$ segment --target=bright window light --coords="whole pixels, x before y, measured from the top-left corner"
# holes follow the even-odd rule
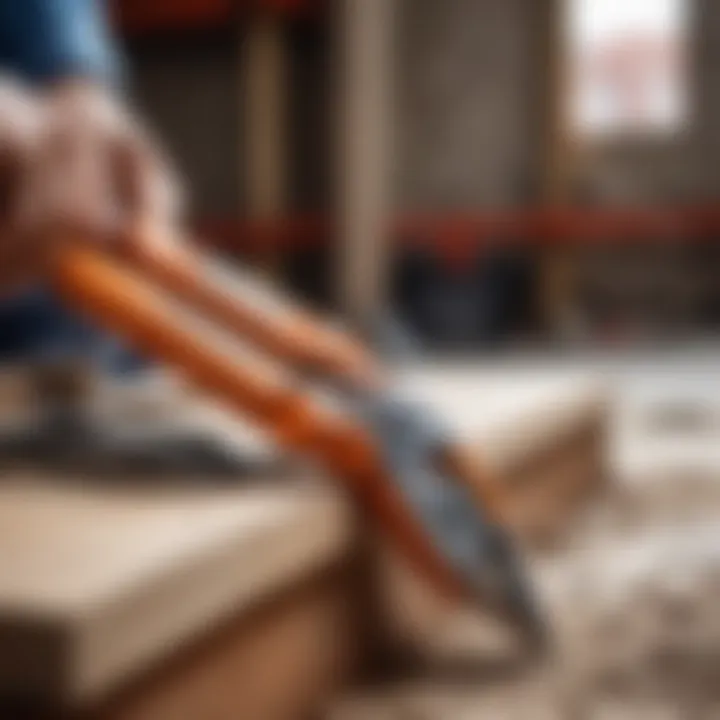
[[[688,120],[687,38],[689,22],[689,0],[568,0],[569,78],[569,110],[571,130],[582,135],[598,136],[631,133],[649,134],[678,132]]]

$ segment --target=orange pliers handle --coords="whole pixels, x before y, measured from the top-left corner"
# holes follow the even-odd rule
[[[311,313],[289,303],[277,303],[277,297],[271,298],[270,307],[263,303],[267,296],[259,299],[238,283],[233,287],[203,271],[204,256],[185,249],[189,246],[158,238],[155,231],[131,244],[129,254],[130,262],[155,284],[209,316],[227,330],[250,341],[265,352],[292,365],[297,369],[343,382],[360,390],[376,390],[387,386],[390,380],[385,368],[367,348],[348,333],[332,328]],[[479,503],[499,517],[505,513],[507,502],[497,482],[479,466],[477,456],[459,445],[446,447],[444,455],[450,471],[466,485]]]
[[[363,426],[337,412],[326,409],[277,373],[266,363],[238,355],[242,350],[224,333],[205,332],[193,327],[193,317],[188,308],[156,283],[158,272],[148,272],[147,258],[134,267],[93,248],[69,244],[53,257],[51,272],[53,285],[64,300],[105,327],[128,339],[140,350],[169,365],[181,369],[190,380],[240,413],[250,417],[271,434],[285,447],[309,453],[324,463],[331,473],[342,481],[394,538],[409,559],[433,583],[451,596],[460,598],[470,593],[438,554],[421,527],[407,511],[386,470],[372,438]],[[266,333],[253,318],[245,316],[254,331]],[[268,332],[264,337],[279,343],[285,335]],[[198,292],[202,285],[193,281],[186,286],[193,292]],[[190,281],[184,270],[175,280]],[[206,300],[216,296],[208,294]]]

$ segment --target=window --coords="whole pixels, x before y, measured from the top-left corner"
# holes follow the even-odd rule
[[[687,38],[689,0],[568,0],[567,20],[569,52],[569,114],[570,128],[573,133],[591,137],[631,133],[650,134],[675,132],[682,129],[688,118]]]

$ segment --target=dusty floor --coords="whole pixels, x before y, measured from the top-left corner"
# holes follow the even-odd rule
[[[606,496],[589,510],[567,542],[548,556],[533,558],[532,565],[553,628],[555,644],[554,656],[533,669],[492,669],[498,653],[488,649],[482,633],[473,641],[473,620],[460,620],[454,636],[461,639],[465,670],[440,670],[448,655],[412,679],[397,682],[386,688],[343,700],[331,714],[333,720],[577,720],[720,720],[720,464],[715,462],[720,446],[720,372],[709,364],[677,374],[670,365],[647,374],[639,367],[622,375],[612,419],[611,450],[614,481]],[[661,405],[660,421],[653,416]]]
[[[454,720],[492,718],[512,720],[574,720],[581,717],[591,720],[665,720],[720,719],[720,483],[696,481],[692,491],[677,492],[681,479],[658,482],[648,503],[639,493],[619,493],[594,510],[570,544],[551,558],[537,559],[534,570],[552,623],[556,646],[554,657],[535,669],[502,671],[495,677],[482,639],[472,649],[472,621],[464,620],[465,628],[455,633],[463,639],[464,672],[442,671],[442,661],[418,678],[401,682],[387,689],[342,703],[333,717],[339,720]],[[473,650],[477,661],[473,670]]]
[[[488,635],[475,618],[454,618],[436,629],[447,636],[440,659],[412,679],[398,680],[389,687],[343,699],[329,714],[331,720],[621,720],[720,720],[720,354],[714,351],[687,364],[686,359],[656,363],[650,370],[644,362],[606,368],[619,389],[611,423],[612,486],[605,498],[589,510],[565,545],[549,555],[532,558],[532,567],[554,631],[555,651],[552,658],[532,669],[499,664],[509,656],[489,644]],[[669,401],[653,421],[651,407],[658,400]],[[462,662],[448,663],[455,651]]]

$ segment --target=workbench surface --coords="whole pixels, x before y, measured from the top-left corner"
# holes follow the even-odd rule
[[[122,484],[11,473],[0,483],[0,685],[42,687],[51,676],[64,678],[62,692],[80,700],[98,695],[233,614],[342,555],[352,543],[351,513],[340,493],[315,469],[299,471],[282,469],[261,478],[240,478],[236,486],[205,484]],[[408,370],[402,377],[403,386],[435,406],[461,435],[481,448],[484,457],[501,466],[571,430],[583,414],[596,413],[603,403],[602,389],[593,377],[489,375],[467,367]],[[198,407],[170,404],[200,414]]]

